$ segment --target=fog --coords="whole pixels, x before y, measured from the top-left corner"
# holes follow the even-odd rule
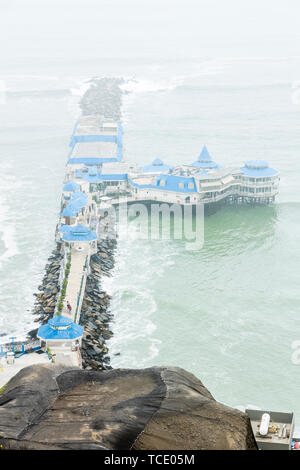
[[[36,58],[40,60],[78,58],[143,58],[150,57],[183,58],[187,57],[273,55],[294,56],[299,54],[300,37],[299,32],[300,4],[298,0],[146,0],[1,0],[0,36],[2,64],[8,61]]]

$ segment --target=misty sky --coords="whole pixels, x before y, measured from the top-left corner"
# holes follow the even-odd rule
[[[293,56],[300,55],[300,35],[299,31],[300,11],[300,0],[50,0],[0,0],[0,37],[2,61],[30,57],[40,57],[43,61],[48,58],[83,57],[141,57],[200,57],[214,55],[240,56],[245,55],[272,55]]]

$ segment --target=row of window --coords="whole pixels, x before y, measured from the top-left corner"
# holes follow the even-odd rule
[[[243,186],[238,189],[242,192],[258,193],[271,192],[275,189],[274,188],[270,187],[253,188],[245,187],[244,187]]]
[[[274,180],[276,176],[274,177],[255,178],[253,177],[246,177],[242,175],[237,175],[236,174],[235,179],[242,180],[246,182],[257,182],[255,183],[266,182],[272,181]]]
[[[187,185],[187,188],[191,190],[194,189],[194,184],[193,182],[189,182]],[[184,182],[179,182],[178,184],[178,188],[180,189],[184,189],[185,185],[184,187]],[[165,186],[165,180],[160,180],[160,186]]]

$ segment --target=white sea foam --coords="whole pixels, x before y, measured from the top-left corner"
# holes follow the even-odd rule
[[[70,90],[71,94],[75,96],[82,97],[85,93],[90,87],[90,83],[87,79],[80,81],[77,87],[71,87]]]
[[[168,80],[157,80],[159,81],[143,79],[135,80],[130,80],[121,86],[122,89],[131,93],[139,94],[142,93],[151,93],[161,91],[166,91],[175,89],[181,81],[175,78]]]
[[[2,267],[5,261],[19,253],[16,238],[16,232],[14,224],[9,222],[8,217],[8,209],[3,199],[0,203],[0,237],[4,245],[4,252],[0,256],[0,266]]]
[[[1,76],[5,79],[16,79],[22,81],[29,79],[47,81],[57,81],[60,79],[56,76],[50,75],[43,75],[25,74],[5,74]]]
[[[162,343],[162,341],[154,338],[151,341],[151,343],[149,349],[149,353],[150,353],[147,359],[148,361],[152,361],[153,359],[159,355],[160,347],[159,347]]]

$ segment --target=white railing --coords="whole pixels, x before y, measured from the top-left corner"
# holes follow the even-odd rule
[[[74,321],[75,323],[79,323],[82,305],[83,300],[84,296],[87,278],[87,277],[89,273],[89,255],[87,255],[84,267],[83,268],[83,273],[81,278],[81,282],[77,296],[77,301],[76,308],[74,316]]]

